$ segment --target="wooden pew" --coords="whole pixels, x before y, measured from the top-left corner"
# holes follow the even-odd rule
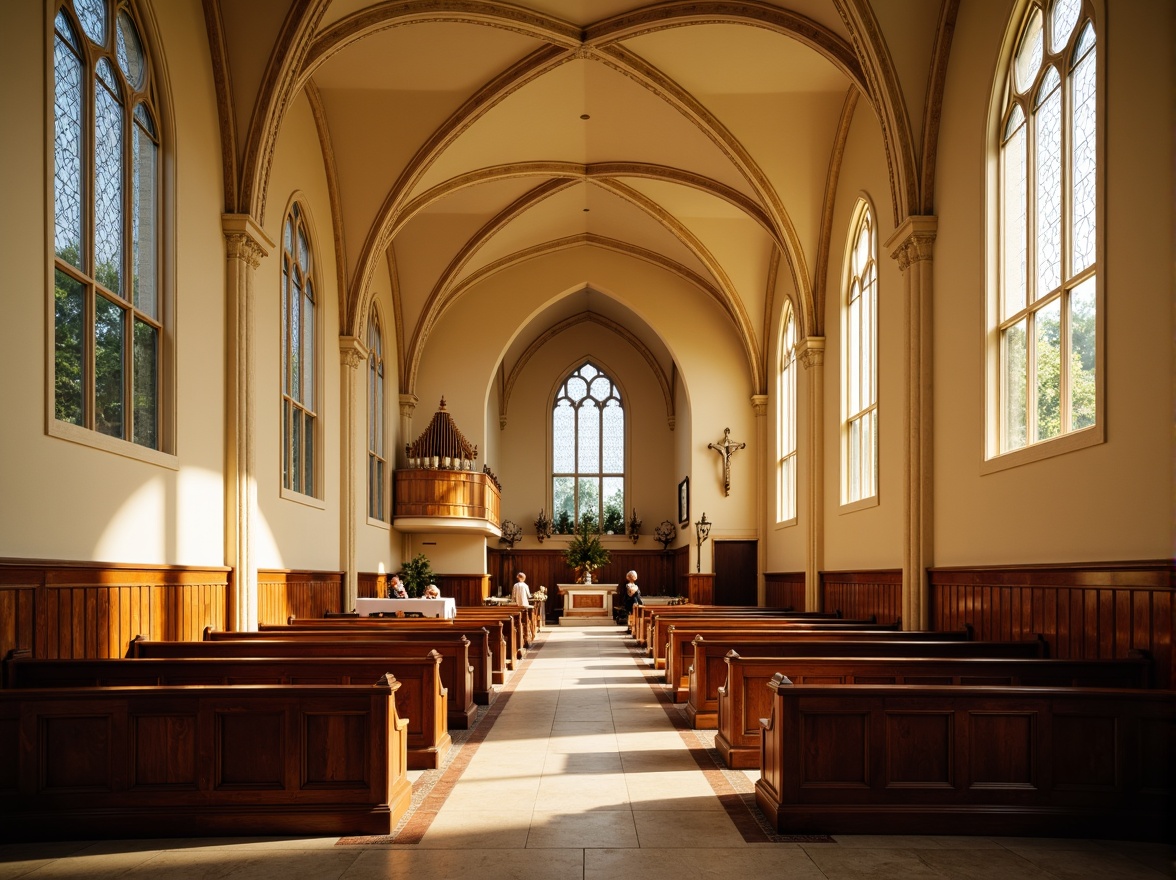
[[[65,840],[125,837],[132,828],[136,837],[190,837],[236,835],[375,835],[391,833],[412,802],[406,771],[406,722],[398,716],[395,697],[400,684],[388,675],[377,685],[264,685],[17,689],[0,691],[0,841]]]
[[[653,607],[643,613],[644,620],[639,626],[641,634],[638,640],[639,646],[645,647],[648,653],[653,643],[653,631],[660,619],[663,623],[663,631],[658,638],[664,638],[664,626],[673,621],[687,618],[718,617],[747,617],[758,618],[765,617],[814,621],[842,619],[840,612],[803,612],[786,609],[770,608],[755,606],[711,606],[681,605]]]
[[[718,693],[718,731],[714,745],[730,769],[758,769],[760,757],[760,719],[766,717],[772,708],[768,683],[780,672],[795,684],[845,685],[861,684],[1045,686],[1050,687],[1090,687],[1147,689],[1151,680],[1151,660],[1143,656],[1120,660],[1018,659],[983,657],[949,658],[920,656],[894,657],[742,657],[732,650],[727,657],[728,676]]]
[[[774,828],[785,833],[905,834],[914,828],[923,834],[1082,836],[1101,838],[1171,841],[1174,783],[1172,743],[1176,738],[1176,692],[1151,690],[875,685],[790,685],[782,678],[771,682],[772,711],[762,722],[762,773],[755,787],[756,802]]]
[[[289,618],[287,624],[260,624],[258,632],[269,634],[297,630],[301,632],[318,631],[326,636],[332,633],[369,633],[372,638],[393,637],[399,640],[427,643],[439,633],[444,636],[464,635],[470,640],[469,661],[474,670],[474,702],[480,705],[491,705],[497,695],[492,685],[506,680],[501,666],[505,659],[505,646],[501,639],[501,629],[488,622],[482,626],[466,625],[456,628],[451,621],[428,619],[379,618],[370,616],[351,618]],[[251,638],[251,633],[237,633],[229,636],[219,634],[214,638]],[[212,638],[210,627],[205,634],[206,639]],[[496,656],[501,665],[495,669]]]
[[[442,656],[432,649],[417,657],[229,658],[168,658],[34,659],[28,650],[12,651],[3,663],[3,679],[5,688],[72,688],[85,687],[268,684],[369,684],[390,673],[400,684],[396,697],[398,714],[407,720],[407,769],[439,769],[453,744],[447,728],[448,700],[441,678]]]
[[[1040,659],[1048,656],[1048,645],[1044,638],[1010,641],[971,641],[969,630],[938,633],[920,633],[923,639],[905,637],[882,639],[794,639],[785,641],[770,633],[731,633],[716,631],[695,637],[693,655],[689,675],[688,718],[695,729],[716,729],[718,720],[718,690],[727,680],[726,656],[731,651],[748,656],[781,657],[816,656],[884,656],[981,657],[1021,659]]]
[[[689,665],[693,654],[692,644],[694,636],[716,631],[771,632],[787,636],[808,632],[836,632],[861,634],[863,638],[882,636],[900,639],[921,638],[923,633],[903,633],[898,629],[869,623],[836,621],[822,622],[798,622],[776,619],[692,619],[686,624],[671,624],[666,631],[666,644],[662,651],[660,667],[655,658],[655,668],[664,668],[666,682],[675,687],[675,701],[685,701],[688,690]]]
[[[469,640],[460,635],[428,642],[407,642],[384,638],[372,633],[325,633],[309,630],[304,632],[272,633],[252,633],[253,638],[212,639],[200,642],[148,640],[138,637],[132,640],[129,657],[305,657],[374,656],[387,658],[420,656],[426,645],[444,658],[439,670],[448,696],[447,729],[469,729],[478,711],[472,697],[472,669],[468,661]],[[382,646],[362,649],[360,645]]]
[[[487,621],[502,621],[504,634],[507,644],[507,665],[511,668],[517,668],[517,660],[522,659],[531,643],[525,628],[524,619],[526,610],[519,606],[499,606],[495,607],[473,606],[457,608],[457,624],[472,622],[476,625],[486,625]]]

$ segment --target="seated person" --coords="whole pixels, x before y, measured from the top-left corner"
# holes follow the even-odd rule
[[[423,592],[422,598],[435,599],[442,597],[437,586],[433,584],[429,584]]]
[[[403,599],[409,598],[405,587],[400,581],[398,575],[393,574],[389,580],[386,593],[388,598]]]

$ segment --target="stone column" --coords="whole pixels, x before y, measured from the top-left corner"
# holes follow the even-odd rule
[[[357,555],[356,548],[357,524],[361,517],[366,522],[367,502],[367,467],[362,469],[365,478],[360,481],[357,461],[367,461],[367,448],[365,427],[367,410],[361,401],[367,399],[359,394],[360,381],[367,356],[367,349],[361,340],[352,336],[340,336],[341,378],[341,434],[340,441],[341,457],[340,492],[340,564],[344,574],[343,610],[348,611],[355,607],[358,591]]]
[[[904,375],[903,424],[905,440],[903,478],[904,493],[903,624],[907,630],[926,630],[929,624],[927,570],[933,563],[933,313],[933,248],[938,220],[933,216],[910,216],[900,225],[886,243],[892,257],[897,260],[904,279],[903,341]]]
[[[758,514],[757,531],[757,604],[763,606],[765,599],[764,573],[766,562],[766,539],[771,515],[766,508],[766,483],[765,470],[771,445],[768,440],[766,419],[768,404],[768,395],[757,394],[751,397],[751,403],[756,420],[755,436],[756,440],[755,468],[754,475],[756,491],[755,503]]]
[[[400,412],[400,441],[402,446],[410,443],[417,438],[412,434],[412,421],[415,409],[419,401],[417,396],[412,394],[401,394],[399,398]],[[398,450],[395,461],[404,461]]]
[[[804,368],[806,397],[808,406],[807,433],[807,446],[809,457],[806,469],[805,490],[803,511],[806,519],[805,610],[820,611],[822,603],[820,573],[823,567],[824,499],[824,377],[825,337],[809,336],[801,340],[797,348],[797,360]]]
[[[235,631],[255,631],[258,624],[257,562],[253,550],[253,527],[257,517],[256,459],[256,368],[253,342],[256,338],[253,303],[256,271],[275,245],[249,215],[230,214],[222,216],[222,228],[226,241],[226,359],[225,564],[233,569],[227,623]]]

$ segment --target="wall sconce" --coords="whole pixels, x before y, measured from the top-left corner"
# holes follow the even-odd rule
[[[638,518],[634,507],[631,519],[628,524],[628,534],[631,541],[635,544],[638,542],[640,529],[642,524],[642,520]]]
[[[701,548],[704,542],[708,539],[712,524],[707,521],[704,511],[700,520],[695,523],[698,554],[696,564],[696,573],[699,573],[701,569]]]
[[[676,536],[676,526],[669,520],[663,520],[655,529],[655,539],[662,544],[663,551],[668,550],[669,544],[672,543]]]
[[[541,509],[539,516],[534,522],[537,540],[541,543],[547,538],[551,537],[553,533],[553,524],[551,520],[545,516],[545,510]]]
[[[501,525],[502,535],[499,539],[499,542],[508,544],[509,549],[513,550],[514,545],[522,538],[522,528],[510,520],[504,520]]]

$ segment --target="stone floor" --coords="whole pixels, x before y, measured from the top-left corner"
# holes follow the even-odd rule
[[[715,764],[710,735],[689,730],[622,628],[549,628],[493,708],[482,710],[474,730],[462,734],[444,769],[414,773],[414,808],[392,835],[377,838],[124,840],[0,846],[0,878],[229,878],[233,880],[410,877],[414,880],[519,878],[523,880],[586,880],[722,878],[839,878],[992,878],[998,880],[1085,878],[1156,880],[1173,877],[1173,849],[1160,845],[1062,839],[908,836],[791,839],[770,834],[750,795],[756,774],[726,771]]]

